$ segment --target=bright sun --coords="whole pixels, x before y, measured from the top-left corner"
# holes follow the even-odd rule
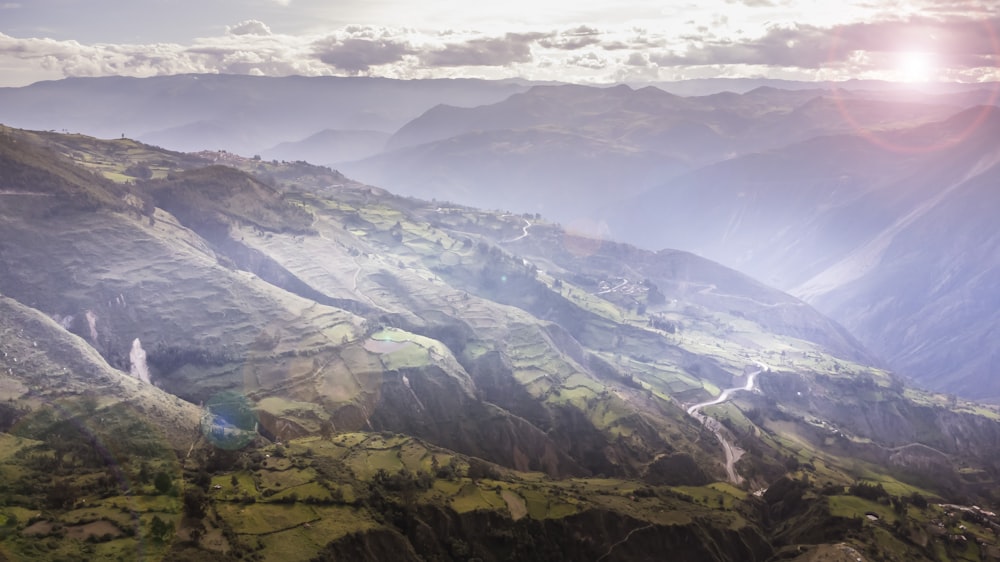
[[[899,54],[898,69],[899,75],[902,80],[908,82],[924,82],[930,80],[933,69],[932,58],[928,53],[922,52],[904,52]]]

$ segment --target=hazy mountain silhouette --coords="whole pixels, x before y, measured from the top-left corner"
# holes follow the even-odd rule
[[[177,150],[222,149],[249,156],[284,142],[298,141],[326,129],[393,131],[436,104],[477,105],[498,101],[527,88],[523,82],[466,79],[418,80],[408,81],[358,77],[260,77],[229,75],[179,75],[144,78],[110,77],[69,79],[41,82],[20,88],[0,88],[0,122],[19,128],[65,130],[116,139],[123,134]]]
[[[683,98],[649,86],[638,90],[625,86],[605,88],[563,85],[537,86],[492,105],[468,108],[438,105],[399,129],[386,143],[386,152],[357,162],[341,163],[340,168],[353,177],[418,197],[451,200],[493,208],[504,199],[504,208],[543,213],[556,220],[602,219],[606,208],[684,172],[746,154],[752,154],[822,135],[851,131],[859,127],[884,129],[945,118],[960,107],[943,103],[893,102],[863,97],[848,90],[827,91],[821,89],[790,91],[764,87],[742,94],[725,92],[706,96]]]
[[[391,134],[378,131],[352,130],[339,130],[327,129],[301,140],[281,143],[260,153],[264,158],[295,161],[300,160],[322,165],[335,165],[340,162],[362,159],[382,151]]]
[[[993,353],[984,339],[998,327],[990,306],[997,287],[992,273],[997,265],[991,213],[997,199],[987,186],[996,185],[1000,120],[996,108],[977,106],[938,123],[878,134],[874,139],[861,135],[827,136],[709,166],[647,192],[611,214],[612,234],[647,246],[683,247],[740,269],[801,296],[838,319],[899,370],[932,388],[995,400],[1000,394],[993,375]]]

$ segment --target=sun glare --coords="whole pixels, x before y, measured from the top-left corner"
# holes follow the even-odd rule
[[[922,52],[904,52],[899,54],[898,67],[898,73],[902,81],[909,82],[925,82],[931,79],[933,70],[932,59],[928,53]]]

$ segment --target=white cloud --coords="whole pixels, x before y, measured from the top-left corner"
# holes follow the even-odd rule
[[[319,75],[331,73],[327,66],[312,56],[308,41],[290,37],[251,35],[233,35],[199,40],[189,47],[173,43],[141,44],[98,44],[88,45],[73,41],[60,41],[49,39],[19,39],[0,33],[0,60],[16,59],[38,66],[44,71],[58,71],[64,76],[101,76],[105,75],[148,76],[187,73],[218,73],[284,75],[294,74]]]
[[[184,73],[225,73],[263,75],[374,75],[398,78],[465,77],[499,78],[517,76],[530,79],[605,82],[627,79],[662,79],[711,75],[779,75],[804,79],[891,76],[885,54],[892,45],[890,37],[911,37],[910,42],[932,34],[945,49],[936,60],[948,60],[946,77],[971,81],[997,77],[1000,55],[986,24],[964,21],[922,20],[923,27],[888,21],[831,26],[771,24],[751,33],[725,35],[721,30],[699,35],[697,28],[709,20],[693,18],[687,27],[576,25],[492,33],[461,28],[424,30],[401,27],[351,25],[320,33],[276,34],[265,22],[250,18],[225,27],[220,35],[200,38],[184,44],[174,42],[127,44],[91,43],[43,38],[19,38],[0,33],[0,85],[21,85],[30,79],[50,79],[55,76],[91,76],[112,75],[145,76]],[[835,39],[843,44],[843,49],[830,49],[829,42]],[[745,0],[733,8],[761,2]]]
[[[234,35],[271,35],[272,33],[270,27],[266,24],[258,20],[245,20],[235,25],[226,27],[227,33]]]
[[[585,54],[572,56],[565,62],[568,64],[574,65],[586,68],[595,69],[605,69],[609,63],[606,57],[604,57],[593,52]]]

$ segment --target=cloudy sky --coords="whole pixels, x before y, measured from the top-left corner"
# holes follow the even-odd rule
[[[1000,80],[1000,0],[961,0],[715,0],[691,1],[503,0],[496,2],[449,0],[0,0],[0,86],[16,86],[68,76],[130,75],[143,76],[196,72],[271,75],[367,75],[408,78],[469,76],[491,78],[509,77],[584,82],[667,80],[708,77],[761,76],[795,79],[876,78],[911,81],[965,81]]]

